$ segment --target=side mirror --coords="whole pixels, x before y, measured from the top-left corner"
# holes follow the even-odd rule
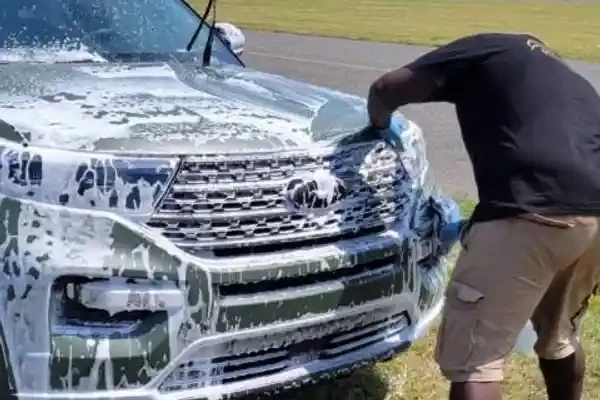
[[[217,32],[220,37],[231,49],[239,58],[243,54],[245,45],[245,37],[241,30],[232,24],[223,22],[214,24]]]

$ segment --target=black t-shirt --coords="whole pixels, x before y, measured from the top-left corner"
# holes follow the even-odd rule
[[[414,71],[421,70],[436,75],[437,88],[429,101],[445,101],[455,104],[464,143],[472,163],[479,194],[479,201],[472,218],[479,221],[512,216],[526,212],[533,212],[560,215],[600,215],[600,98],[591,84],[567,65],[537,38],[524,34],[480,34],[460,39],[424,55],[406,67]]]

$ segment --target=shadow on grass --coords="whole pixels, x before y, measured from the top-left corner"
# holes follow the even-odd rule
[[[388,385],[386,379],[372,367],[366,367],[356,371],[350,375],[332,380],[306,386],[296,389],[290,390],[276,396],[270,398],[276,400],[385,400],[388,393]]]

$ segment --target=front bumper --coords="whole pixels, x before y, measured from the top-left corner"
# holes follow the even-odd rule
[[[231,344],[248,342],[269,337],[269,329],[257,329],[250,332],[243,331],[221,335],[217,338],[207,338],[196,341],[183,352],[160,374],[144,387],[139,389],[95,392],[47,393],[23,393],[18,396],[20,400],[184,400],[196,400],[243,396],[256,393],[265,394],[278,392],[283,389],[289,389],[351,372],[378,360],[386,360],[408,349],[415,340],[425,335],[439,313],[443,304],[443,296],[436,296],[435,305],[422,314],[418,322],[407,325],[403,322],[391,326],[373,343],[358,350],[327,359],[321,359],[303,362],[299,360],[296,366],[281,372],[242,382],[176,391],[166,391],[162,389],[165,379],[180,364],[190,358],[192,354],[202,350],[210,352],[214,346],[221,346],[225,343]],[[385,315],[397,315],[406,309],[414,308],[414,300],[404,295],[375,304],[371,303],[362,307],[357,307],[345,313],[331,313],[306,321],[290,324],[285,330],[277,333],[283,336],[294,336],[296,332],[309,332],[311,327],[324,326],[337,326],[341,322],[366,313],[372,318]]]
[[[2,323],[12,351],[11,360],[21,399],[201,399],[269,390],[275,387],[288,387],[344,372],[403,350],[420,335],[439,311],[444,281],[445,259],[434,252],[441,247],[432,242],[401,234],[408,228],[400,226],[384,233],[301,251],[245,259],[241,257],[223,267],[223,260],[199,260],[131,222],[107,213],[94,214],[5,200],[10,213],[29,220],[43,219],[42,227],[60,224],[66,235],[76,238],[85,237],[91,226],[109,228],[115,244],[122,247],[100,248],[101,243],[95,235],[80,250],[80,255],[105,253],[105,258],[79,257],[77,265],[69,264],[60,249],[53,246],[43,249],[47,264],[61,267],[40,269],[41,274],[30,295],[14,299],[15,309],[24,309],[25,304],[37,304],[27,311],[36,314],[28,321],[27,331],[39,333],[25,346],[19,346],[15,340],[22,325]],[[81,330],[46,325],[51,307],[44,298],[53,279],[63,275],[84,275],[111,279],[126,277],[161,280],[180,280],[198,296],[188,299],[186,307],[195,307],[196,313],[174,315],[153,324],[150,330],[141,329],[117,338],[84,337]],[[183,386],[173,382],[193,360],[212,360],[242,356],[246,368],[243,379],[224,382],[224,371],[216,380],[193,387],[194,375]],[[249,358],[266,350],[290,350],[282,370],[266,364],[262,356],[254,360],[261,364],[253,369]],[[327,357],[317,357],[311,353],[315,346],[314,340],[329,337],[332,342],[317,344],[326,349]],[[180,328],[191,321],[207,328],[203,334],[181,332]],[[277,286],[248,292],[249,285],[266,281],[277,281]],[[321,274],[330,274],[322,281],[296,286],[300,280]],[[382,328],[363,337],[354,331],[363,331],[374,324]],[[452,219],[441,206],[442,229]],[[43,332],[52,332],[52,346],[47,353],[47,337]],[[136,249],[146,249],[141,264],[136,257]],[[260,376],[252,376],[253,370],[261,370]],[[245,286],[241,292],[236,286],[241,283]]]

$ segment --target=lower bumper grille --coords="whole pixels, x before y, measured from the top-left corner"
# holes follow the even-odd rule
[[[238,354],[208,358],[206,354],[198,354],[179,364],[163,383],[160,388],[161,392],[169,392],[192,389],[197,389],[214,385],[233,383],[281,372],[299,365],[305,365],[314,361],[335,358],[356,351],[385,340],[388,336],[396,334],[409,327],[410,323],[407,313],[399,313],[383,319],[356,326],[350,329],[321,337],[299,341],[276,348]]]

